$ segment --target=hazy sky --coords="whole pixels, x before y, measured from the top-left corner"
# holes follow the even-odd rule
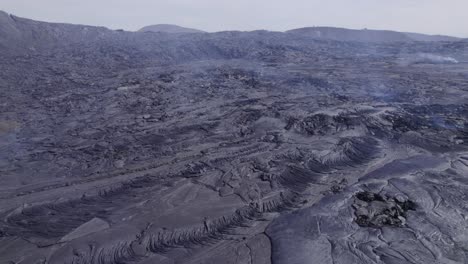
[[[0,0],[0,9],[18,16],[31,18],[36,20],[105,26],[114,29],[136,30],[146,25],[165,23],[197,28],[208,31],[265,29],[278,31],[307,26],[334,26],[360,29],[364,28],[381,29],[450,35],[468,37],[468,0],[311,0]]]

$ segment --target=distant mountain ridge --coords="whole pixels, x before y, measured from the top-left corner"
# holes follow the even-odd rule
[[[342,41],[372,42],[397,42],[420,41],[455,41],[460,40],[459,38],[440,35],[429,35],[417,33],[410,33],[387,30],[373,30],[367,29],[359,30],[342,28],[328,27],[305,27],[286,31],[286,33],[294,34],[298,34],[319,39]]]
[[[266,44],[270,41],[276,42],[281,41],[294,43],[294,41],[309,43],[313,40],[325,40],[369,42],[404,42],[454,40],[450,43],[454,47],[461,47],[467,44],[466,40],[442,36],[432,36],[421,34],[379,30],[357,30],[321,27],[306,28],[290,30],[285,33],[260,30],[247,32],[233,31],[199,34],[195,37],[185,33],[204,32],[194,29],[189,29],[171,25],[150,26],[137,32],[114,30],[102,27],[61,23],[53,23],[37,21],[19,17],[0,11],[0,51],[4,53],[45,52],[53,52],[57,49],[74,49],[81,50],[85,47],[94,52],[98,46],[98,51],[102,53],[116,52],[134,46],[135,55],[150,52],[157,58],[161,60],[181,60],[188,57],[224,56],[237,57],[256,51],[257,56],[260,48],[271,47]],[[184,34],[148,34],[146,30],[158,32],[171,32]],[[163,45],[158,48],[153,44],[162,42],[171,41],[175,45]],[[185,45],[191,48],[181,49],[173,49],[178,45]],[[265,42],[257,42],[261,39]]]
[[[152,25],[141,28],[138,32],[155,32],[174,33],[204,33],[206,32],[197,29],[182,27],[177,25],[165,24],[159,24],[155,25]]]

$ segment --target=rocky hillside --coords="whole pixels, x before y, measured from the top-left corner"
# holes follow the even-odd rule
[[[22,18],[0,11],[0,32],[3,32],[0,36],[0,44],[4,49],[15,50],[27,49],[32,50],[42,50],[71,45],[85,41],[91,42],[110,38],[118,33],[103,27],[98,27],[79,25],[75,25],[56,23],[48,23]]]

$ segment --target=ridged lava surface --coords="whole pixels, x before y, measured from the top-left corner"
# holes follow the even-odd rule
[[[354,42],[323,40],[298,32],[283,33],[267,31],[175,34],[112,31],[104,28],[37,22],[0,13],[0,239],[0,263],[73,263],[77,264],[164,263],[300,264],[397,263],[468,263],[468,119],[468,41],[406,42]]]

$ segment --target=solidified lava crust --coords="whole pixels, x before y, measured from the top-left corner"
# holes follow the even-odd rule
[[[415,41],[400,39],[370,42],[315,38],[305,30],[286,32],[233,32],[176,34],[115,31],[97,27],[38,22],[0,13],[0,177],[0,263],[102,264],[141,263],[323,264],[468,263],[468,103],[468,42],[463,40]]]

